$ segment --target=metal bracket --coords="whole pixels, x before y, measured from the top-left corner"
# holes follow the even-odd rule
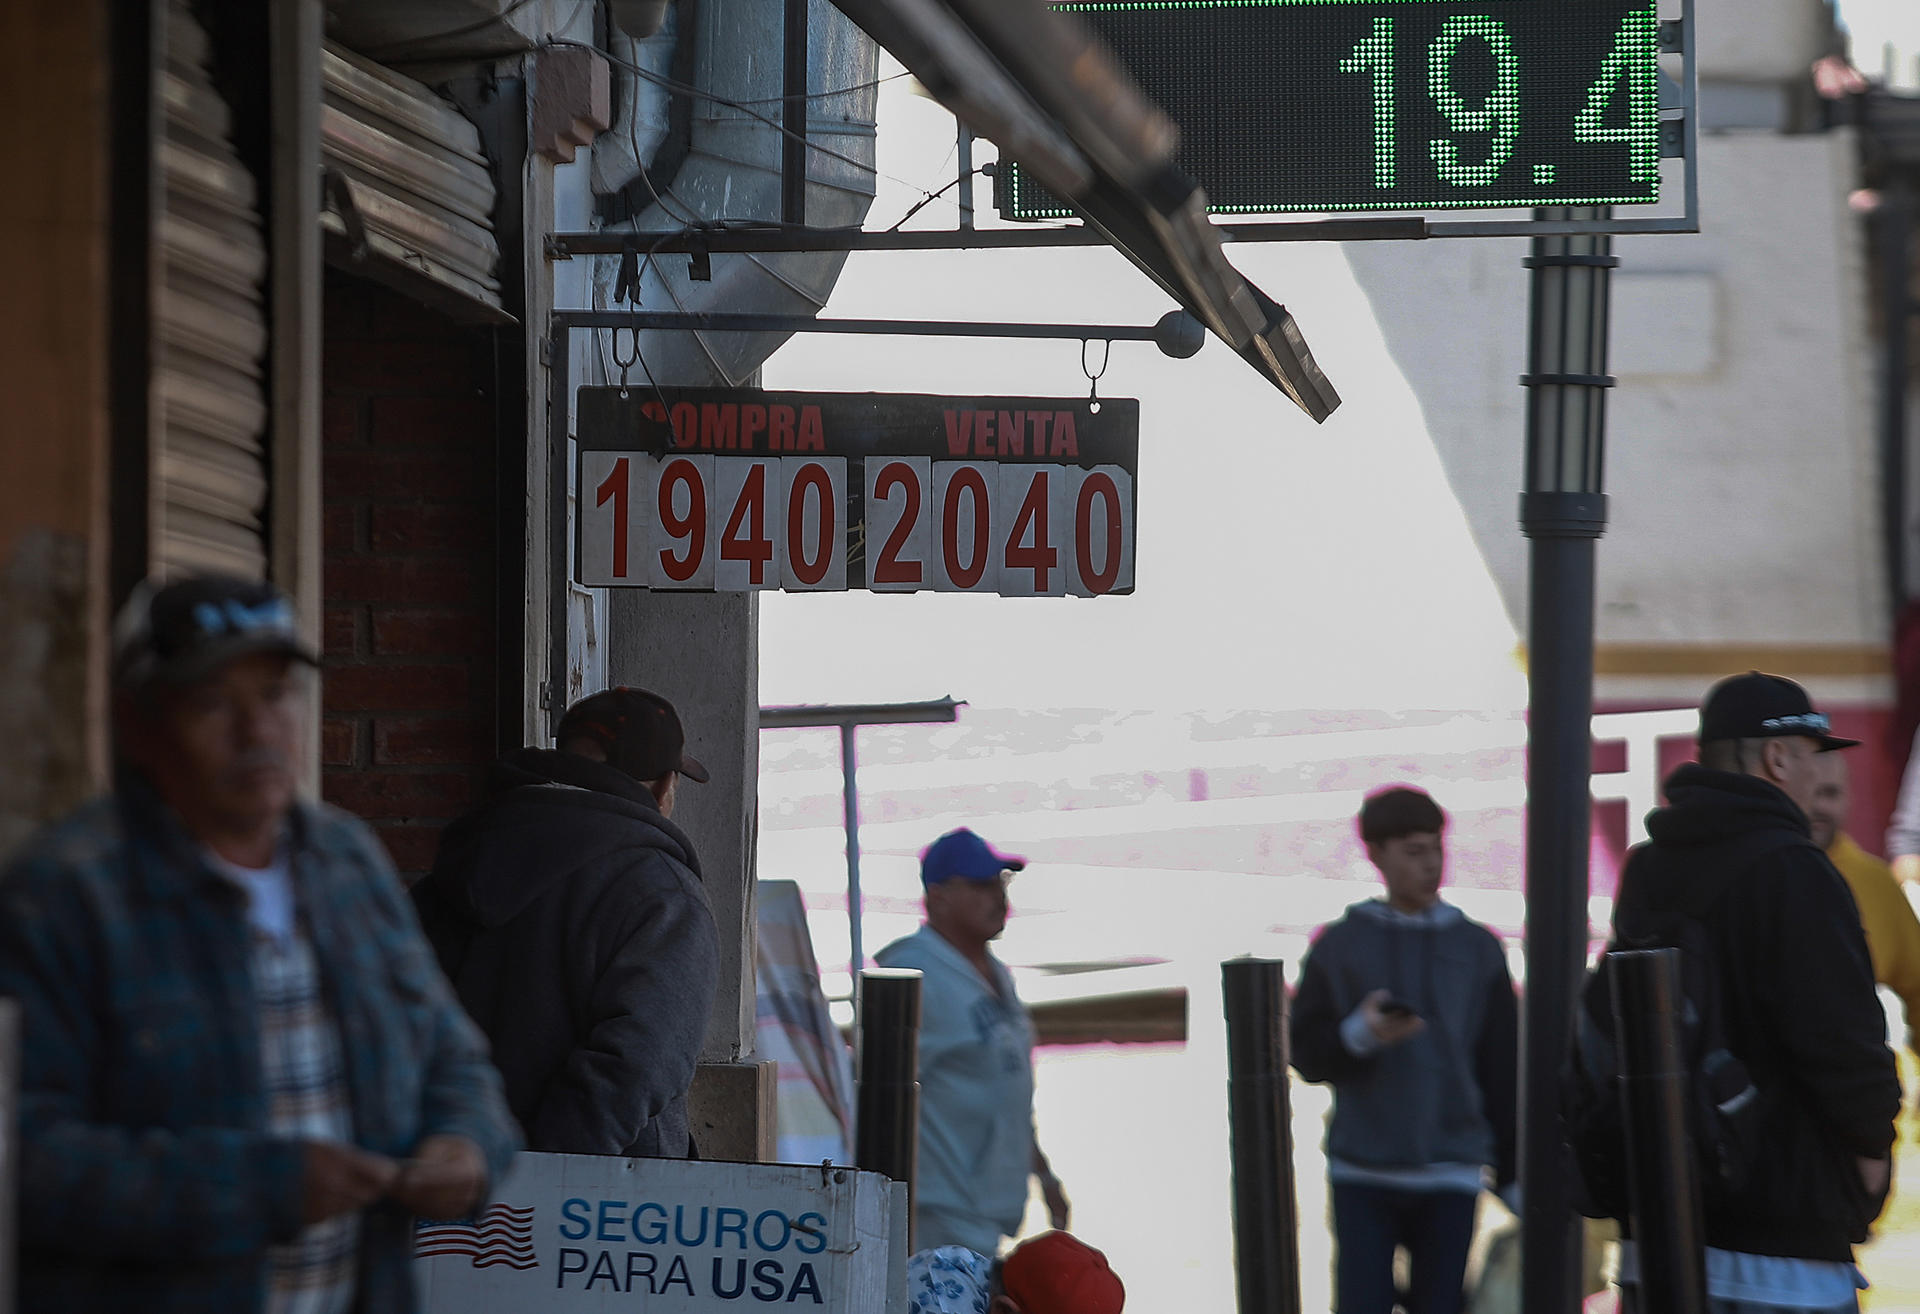
[[[613,299],[617,302],[639,306],[641,299],[641,269],[638,250],[632,246],[622,250],[613,292]]]
[[[1685,158],[1687,154],[1687,118],[1661,119],[1659,147],[1661,158]]]
[[[786,225],[726,223],[666,231],[623,232],[605,231],[551,233],[543,245],[550,262],[592,255],[622,255],[629,251],[651,254],[738,253],[992,249],[1106,245],[1108,238],[1087,226],[1027,226],[985,229],[871,231],[853,228],[814,228]],[[1239,242],[1417,240],[1428,236],[1429,223],[1417,216],[1389,216],[1246,224],[1216,223],[1223,240]]]
[[[1572,386],[1610,388],[1617,386],[1616,376],[1581,373],[1541,373],[1537,374],[1523,374],[1519,376],[1519,383],[1522,387],[1551,386]]]
[[[1081,324],[1041,324],[970,321],[816,318],[800,315],[621,310],[554,310],[550,317],[556,334],[572,330],[616,329],[719,332],[820,333],[890,336],[926,336],[1074,340],[1095,340],[1178,343],[1181,333],[1173,321],[1185,313],[1175,310],[1154,325]]]
[[[1544,256],[1530,255],[1522,259],[1522,266],[1527,269],[1564,267],[1617,268],[1620,263],[1620,257],[1611,254],[1599,255],[1591,254],[1558,253]]]
[[[1686,23],[1684,19],[1660,20],[1657,28],[1658,52],[1664,54],[1683,54],[1685,47]]]
[[[371,252],[370,241],[364,217],[359,208],[348,178],[338,170],[325,167],[322,172],[323,191],[329,206],[339,214],[349,246],[351,258],[356,262],[365,261]]]

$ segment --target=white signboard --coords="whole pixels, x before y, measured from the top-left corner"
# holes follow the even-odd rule
[[[506,1314],[631,1311],[653,1314],[713,1314],[771,1307],[836,1314],[895,1314],[906,1309],[906,1189],[878,1175],[841,1167],[809,1167],[522,1153],[480,1217],[461,1223],[420,1222],[416,1237],[416,1273],[426,1314]]]
[[[1138,402],[1112,398],[1095,409],[1078,399],[962,398],[900,394],[832,394],[588,388],[580,390],[576,581],[584,586],[692,590],[934,590],[1036,596],[1125,594],[1133,590]]]

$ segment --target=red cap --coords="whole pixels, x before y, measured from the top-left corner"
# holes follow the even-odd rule
[[[1103,1253],[1063,1231],[1048,1231],[1015,1247],[1003,1261],[1001,1276],[1003,1290],[1020,1308],[1023,1314],[1120,1314],[1126,1296],[1120,1279],[1112,1272]]]

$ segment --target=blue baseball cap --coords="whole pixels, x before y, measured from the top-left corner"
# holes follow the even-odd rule
[[[1004,871],[1021,871],[1027,863],[1023,857],[998,853],[973,831],[963,827],[947,833],[936,840],[920,853],[922,886],[931,886],[956,878],[982,882],[997,880]]]

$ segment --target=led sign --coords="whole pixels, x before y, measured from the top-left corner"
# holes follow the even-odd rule
[[[1143,88],[1183,130],[1177,164],[1203,185],[1214,212],[1362,211],[1653,203],[1659,199],[1660,167],[1657,12],[1653,0],[1139,0],[1055,5],[1089,22]],[[1018,219],[1065,217],[1072,212],[1013,163],[997,179],[1001,214]]]

